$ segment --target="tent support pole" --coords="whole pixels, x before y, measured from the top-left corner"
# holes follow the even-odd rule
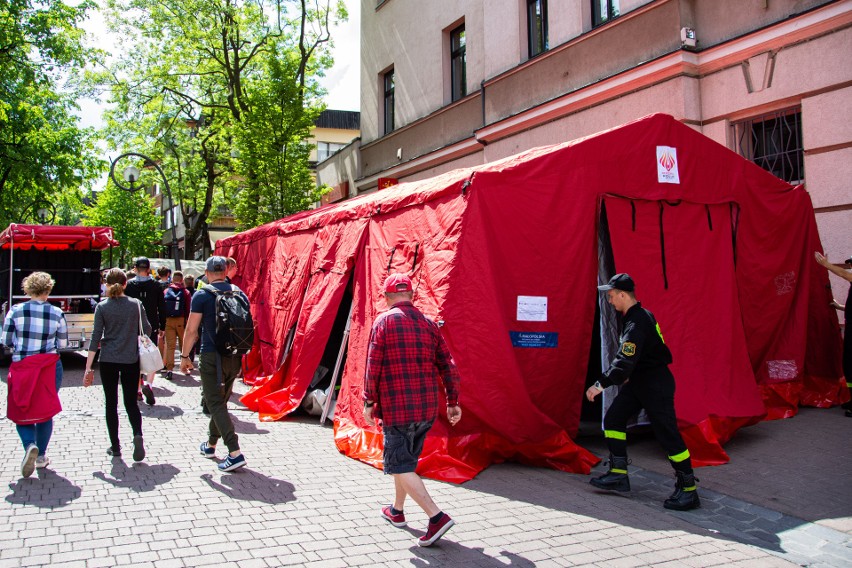
[[[324,405],[320,421],[321,426],[324,424],[329,413],[332,398],[334,394],[339,374],[343,356],[348,345],[348,340],[350,332],[351,320],[355,303],[353,299],[350,307],[345,328],[331,381]]]

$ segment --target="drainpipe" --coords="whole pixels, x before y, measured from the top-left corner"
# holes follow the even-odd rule
[[[486,93],[485,88],[484,79],[480,82],[481,98],[481,103],[482,125],[483,128],[486,124],[486,118],[485,99]]]

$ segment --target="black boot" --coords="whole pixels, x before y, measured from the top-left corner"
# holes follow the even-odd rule
[[[664,508],[668,509],[684,511],[694,509],[700,507],[700,501],[697,490],[696,483],[697,480],[693,473],[684,473],[676,470],[676,482],[675,489],[671,496],[664,501]]]
[[[625,492],[630,491],[630,485],[627,470],[628,461],[627,457],[620,457],[610,454],[609,461],[609,470],[604,474],[596,478],[590,479],[590,484],[601,489]]]

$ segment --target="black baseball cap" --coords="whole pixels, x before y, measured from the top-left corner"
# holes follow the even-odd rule
[[[620,273],[615,275],[604,285],[598,286],[598,290],[602,291],[606,291],[614,289],[622,291],[633,292],[635,289],[635,284],[632,278],[627,273]]]
[[[144,257],[138,257],[135,261],[134,266],[138,268],[142,268],[145,269],[150,268],[150,262],[148,258],[143,256]]]

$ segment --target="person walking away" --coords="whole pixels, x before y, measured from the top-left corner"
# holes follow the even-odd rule
[[[164,360],[166,370],[165,378],[172,381],[173,374],[176,340],[179,345],[182,353],[183,347],[183,338],[186,321],[189,315],[191,297],[184,285],[184,279],[181,271],[174,271],[171,283],[164,292],[165,311],[166,317]]]
[[[237,261],[232,257],[226,257],[226,264],[227,264],[225,281],[230,284],[237,273]]]
[[[192,297],[196,292],[195,284],[196,286],[195,278],[191,275],[186,275],[184,278],[185,289],[187,290],[190,295],[190,302]],[[189,353],[190,359],[194,364],[196,354],[199,350],[199,340],[196,340],[195,344],[191,348]],[[183,350],[181,346],[181,353]]]
[[[688,510],[701,506],[689,452],[678,429],[674,405],[675,379],[668,367],[672,360],[672,354],[665,342],[659,325],[651,312],[643,308],[635,297],[635,284],[628,274],[620,273],[612,277],[607,284],[597,287],[607,293],[607,300],[622,316],[622,329],[619,352],[599,380],[586,391],[587,400],[592,401],[609,385],[623,385],[604,417],[604,432],[609,450],[609,470],[604,474],[589,481],[594,486],[604,490],[629,491],[626,429],[628,420],[644,408],[648,415],[655,435],[666,451],[676,475],[675,491],[664,502],[665,509]]]
[[[165,291],[171,283],[171,269],[164,265],[157,268],[157,282],[160,286],[163,291]]]
[[[158,345],[165,334],[166,316],[163,289],[158,282],[152,279],[150,275],[150,260],[145,257],[138,257],[135,262],[136,277],[128,282],[125,292],[128,297],[140,300],[145,309],[151,329],[150,335],[151,341]],[[144,394],[146,403],[150,406],[155,404],[155,398],[150,383],[153,383],[153,376],[149,377],[147,383],[141,374],[138,383],[140,387],[136,398],[141,401]]]
[[[458,402],[460,378],[448,348],[435,322],[423,315],[412,303],[413,293],[412,282],[407,275],[396,273],[385,278],[382,288],[389,310],[379,315],[374,322],[371,332],[364,386],[364,419],[369,426],[381,419],[384,443],[383,460],[384,474],[393,476],[395,492],[394,503],[382,509],[381,516],[395,527],[405,527],[404,503],[407,496],[411,497],[429,517],[427,532],[417,540],[419,546],[430,546],[439,539],[454,525],[454,521],[435,504],[421,479],[415,472],[425,439],[438,414],[438,382],[443,384],[447,401],[446,416],[452,427],[461,419],[461,409]]]
[[[110,443],[107,454],[113,457],[121,457],[121,446],[119,437],[118,398],[118,387],[120,383],[124,407],[133,432],[133,461],[142,461],[145,456],[142,428],[142,419],[136,397],[139,372],[138,336],[141,332],[149,336],[152,329],[143,304],[140,300],[128,297],[125,292],[128,282],[122,269],[114,268],[107,273],[108,297],[96,306],[94,324],[86,363],[83,386],[88,387],[95,381],[92,366],[100,343],[99,369],[105,400],[105,415]]]
[[[219,440],[223,439],[229,453],[217,466],[220,471],[233,471],[246,465],[246,460],[240,449],[239,441],[226,405],[232,392],[235,379],[240,369],[242,357],[223,354],[216,349],[216,322],[217,292],[233,292],[242,296],[248,306],[248,300],[239,288],[225,282],[227,260],[219,256],[211,256],[206,263],[205,276],[209,284],[193,295],[181,352],[181,373],[188,374],[194,367],[188,353],[199,335],[199,325],[203,328],[199,361],[199,369],[202,386],[203,397],[210,414],[208,440],[200,444],[200,452],[205,457],[213,460],[216,456],[216,447]]]
[[[830,272],[850,283],[845,304],[841,304],[832,298],[831,307],[844,312],[843,354],[842,367],[846,381],[847,388],[852,389],[852,335],[849,330],[850,316],[852,298],[852,255],[841,265],[831,263],[819,252],[815,251],[815,260]],[[847,417],[852,417],[852,399],[842,405]]]
[[[14,382],[23,385],[23,381],[47,380],[48,392],[52,377],[57,400],[30,400],[29,405],[33,411],[44,407],[45,402],[58,402],[58,393],[63,377],[63,370],[58,350],[67,346],[67,325],[63,312],[47,301],[55,282],[49,274],[35,271],[23,279],[22,286],[24,292],[30,297],[29,301],[14,305],[6,315],[2,330],[2,342],[13,349],[10,375],[14,375]],[[16,428],[24,448],[25,454],[21,464],[21,475],[25,478],[30,477],[35,469],[47,467],[50,461],[46,453],[53,431],[52,415],[45,420],[16,424]],[[10,399],[7,409],[12,410],[14,393],[11,380],[8,392]],[[50,397],[42,387],[32,391],[35,396]]]
[[[155,279],[160,286],[164,294],[171,283],[171,269],[164,265],[162,265],[156,269],[156,277]],[[158,337],[158,341],[157,346],[162,359],[165,361],[165,335],[161,333]],[[166,369],[161,370],[165,373]]]

